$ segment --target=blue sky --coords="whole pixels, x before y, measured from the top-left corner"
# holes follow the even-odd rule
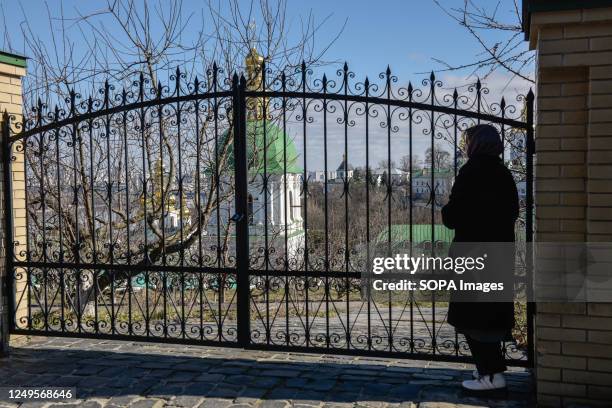
[[[301,21],[310,13],[315,17],[317,23],[326,20],[317,33],[316,45],[321,48],[342,31],[323,57],[328,61],[348,61],[350,69],[356,74],[356,78],[362,80],[366,75],[375,79],[389,64],[403,87],[410,79],[415,85],[428,75],[423,73],[443,68],[432,59],[437,58],[457,65],[474,61],[482,50],[468,32],[449,17],[431,0],[378,0],[374,1],[326,0],[287,0],[287,22],[290,26],[289,42],[299,34]],[[49,27],[46,9],[50,9],[52,14],[59,16],[61,7],[68,18],[93,12],[103,7],[105,1],[50,0],[46,2],[38,0],[21,0],[19,8],[15,7],[17,0],[0,0],[8,29],[11,34],[11,45],[14,52],[29,54],[20,35],[20,27],[27,16],[31,27],[47,46],[52,46],[48,35]],[[503,93],[509,101],[514,101],[517,94],[527,92],[529,84],[500,70],[484,81],[491,91],[488,97],[490,101],[498,101]],[[453,86],[463,87],[476,81],[469,71],[441,72],[437,75],[451,90]],[[207,25],[207,21],[197,21],[201,17],[196,13],[184,34],[184,42],[189,43],[199,27]],[[511,18],[513,1],[503,0],[499,3],[498,12],[502,18]],[[201,2],[185,0],[184,7],[184,16],[201,8]],[[337,146],[331,150],[330,163],[340,160],[343,143],[337,139]],[[508,34],[491,30],[486,37],[491,42],[503,39]],[[416,150],[423,156],[427,138],[422,138],[422,143],[418,140]],[[462,5],[463,0],[441,0],[450,7]],[[324,67],[328,73],[335,75],[336,66]],[[376,147],[384,158],[385,145]],[[483,0],[477,3],[491,5],[496,3]],[[77,41],[76,46],[78,53],[83,45]],[[362,151],[355,151],[353,157],[362,155]],[[7,49],[7,42],[3,40],[1,47]],[[248,0],[240,4],[248,5]]]
[[[388,63],[399,78],[422,77],[416,73],[442,68],[431,58],[438,58],[456,64],[472,61],[481,50],[466,30],[453,21],[431,0],[380,0],[376,1],[324,0],[288,0],[287,14],[292,34],[297,34],[301,19],[311,12],[320,23],[326,18],[317,35],[317,42],[322,46],[337,36],[340,29],[345,28],[326,54],[328,60],[349,61],[351,69],[358,74],[372,76],[385,69]],[[67,17],[76,17],[77,11],[85,15],[102,7],[105,1],[50,0],[46,2],[39,0],[0,0],[7,17],[7,25],[11,34],[11,45],[15,52],[27,52],[20,34],[20,26],[25,19],[24,12],[35,31],[43,36],[49,29],[46,11],[47,4],[53,14],[59,16],[61,5]],[[199,1],[184,1],[184,16],[201,8]],[[512,2],[504,0],[499,5],[499,16],[510,16]],[[491,31],[486,37],[492,41],[503,39],[505,34],[497,31]],[[460,5],[463,0],[443,0],[449,6]],[[195,15],[190,26],[196,28],[199,24]],[[186,30],[186,41],[193,30]],[[3,39],[2,47],[7,49],[7,43]],[[461,72],[464,76],[470,72]]]

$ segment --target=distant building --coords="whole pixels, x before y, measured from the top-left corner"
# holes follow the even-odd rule
[[[410,177],[410,173],[402,170],[398,168],[390,168],[392,169],[384,168],[377,168],[372,171],[372,175],[375,182],[378,185],[385,183],[389,178],[393,184],[402,184],[409,181]]]
[[[347,163],[347,160],[345,155],[343,155],[342,160],[336,171],[336,176],[335,178],[342,180],[349,180],[353,177],[354,171],[354,170],[353,166],[349,163]]]
[[[418,170],[412,174],[412,190],[414,198],[419,199],[429,199],[432,191],[432,170],[427,168]],[[454,174],[452,169],[441,169],[439,170],[435,170],[433,176],[433,189],[435,192],[436,196],[444,196],[449,194],[454,180]]]
[[[309,181],[313,182],[317,182],[324,183],[326,180],[326,172],[322,170],[318,170],[314,171],[309,171],[308,175]],[[336,179],[337,177],[337,172],[335,171],[328,171],[327,174],[327,181],[330,182]]]
[[[345,180],[349,180],[353,178],[355,170],[353,166],[349,163],[346,163],[346,158],[343,154],[342,160],[336,170],[328,170],[327,173],[322,170],[309,171],[308,176],[310,182],[314,182],[325,183],[326,181],[329,183],[341,183]]]

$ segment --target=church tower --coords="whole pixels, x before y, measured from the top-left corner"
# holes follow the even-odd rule
[[[282,113],[271,109],[276,105],[268,95],[265,99],[262,94],[265,90],[264,59],[255,48],[251,48],[245,58],[245,67],[248,92],[260,94],[246,99],[246,136],[248,171],[248,187],[247,204],[250,239],[254,246],[256,242],[263,241],[266,231],[270,248],[275,248],[277,255],[282,253],[287,241],[287,252],[294,258],[304,246],[305,238],[304,224],[302,216],[302,203],[303,171],[299,164],[299,156],[292,138],[287,134],[289,129],[284,129],[277,124]],[[230,143],[227,165],[231,168],[225,174],[233,174],[233,161],[232,144]],[[219,139],[221,144],[232,133],[227,129]],[[207,235],[212,238],[216,233],[216,228],[209,228]],[[228,202],[230,213],[234,204]],[[216,219],[216,215],[210,218],[213,223]]]

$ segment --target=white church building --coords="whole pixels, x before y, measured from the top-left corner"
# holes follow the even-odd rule
[[[248,196],[247,201],[251,252],[263,247],[266,234],[268,239],[268,249],[274,248],[274,258],[282,257],[286,246],[288,258],[296,259],[303,251],[305,239],[304,223],[302,213],[302,201],[303,171],[299,164],[299,157],[293,141],[275,122],[273,115],[269,114],[266,104],[262,97],[255,100],[247,100],[247,121],[246,125],[248,172]],[[246,59],[247,75],[247,87],[251,90],[261,90],[261,76],[260,69],[263,58],[252,48]],[[208,228],[207,235],[212,238],[216,233],[216,228]],[[233,213],[234,202],[228,203],[231,207],[225,214]],[[229,165],[233,168],[233,162],[231,153]],[[221,138],[227,137],[227,131]]]

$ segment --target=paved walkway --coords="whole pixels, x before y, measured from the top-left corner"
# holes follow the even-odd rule
[[[364,406],[373,407],[465,408],[472,407],[535,407],[530,375],[522,369],[514,369],[508,374],[509,392],[507,400],[486,400],[462,396],[458,381],[470,377],[472,367],[467,365],[424,361],[253,351],[237,349],[96,340],[49,338],[32,338],[30,343],[12,349],[10,358],[0,360],[0,386],[61,386],[77,388],[77,400],[67,404],[32,402],[21,404],[22,407],[71,407],[76,405],[90,408],[107,407],[154,408],[169,407],[275,407],[298,406],[303,408]],[[0,401],[0,407],[16,407],[6,401]]]

